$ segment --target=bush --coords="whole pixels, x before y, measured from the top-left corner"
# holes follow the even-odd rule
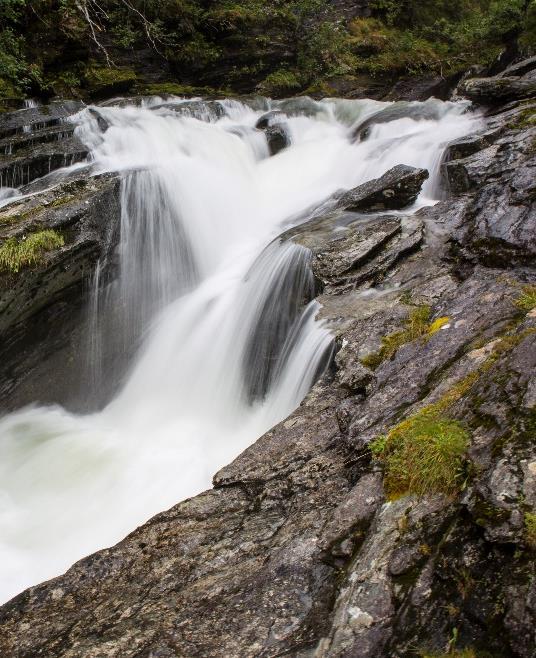
[[[464,458],[470,435],[460,423],[432,410],[425,409],[415,414],[399,424],[386,435],[377,439],[370,446],[373,454],[385,465],[385,491],[391,499],[409,493],[420,495],[438,492],[452,494],[460,489]]]
[[[525,535],[526,541],[529,547],[536,550],[536,513],[526,513],[524,517],[525,525]]]
[[[54,230],[45,230],[25,236],[21,239],[13,238],[8,239],[0,248],[0,271],[6,271],[16,273],[24,267],[38,264],[44,261],[45,252],[64,246],[64,238]]]

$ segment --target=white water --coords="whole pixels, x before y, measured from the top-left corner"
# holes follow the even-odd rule
[[[120,278],[95,299],[90,343],[96,380],[106,375],[105,349],[127,350],[135,344],[141,345],[127,380],[115,398],[99,413],[78,417],[59,408],[30,407],[0,419],[0,600],[6,600],[30,585],[61,573],[79,558],[117,541],[152,515],[210,486],[212,474],[295,408],[307,392],[331,342],[327,329],[314,320],[318,304],[311,302],[301,318],[286,290],[295,295],[310,291],[312,283],[306,267],[307,255],[299,248],[273,242],[288,220],[340,189],[349,188],[380,175],[398,163],[426,167],[433,173],[418,203],[430,203],[437,187],[437,173],[444,145],[474,129],[474,117],[462,114],[463,106],[444,104],[444,116],[438,121],[401,120],[375,127],[368,141],[352,145],[348,138],[349,125],[385,106],[372,101],[329,101],[313,104],[309,113],[288,118],[293,145],[270,159],[263,135],[251,130],[260,114],[235,101],[223,103],[229,116],[212,123],[182,117],[166,108],[154,109],[156,102],[144,107],[99,108],[111,126],[103,136],[89,113],[81,113],[79,135],[92,147],[95,171],[123,171]],[[276,366],[266,375],[262,336],[282,332]],[[100,326],[104,314],[113,314],[113,336]],[[264,376],[269,390],[263,399],[256,385]]]

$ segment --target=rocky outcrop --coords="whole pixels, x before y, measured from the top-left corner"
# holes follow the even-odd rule
[[[341,193],[336,199],[338,208],[342,208],[353,211],[367,211],[372,212],[403,208],[413,203],[419,194],[423,183],[429,177],[428,171],[404,165],[398,165],[379,178],[363,184],[347,192]]]
[[[0,209],[0,241],[4,244],[10,239],[19,242],[43,230],[52,230],[63,239],[64,246],[46,252],[38,260],[15,271],[5,268],[0,272],[0,394],[12,409],[34,401],[47,402],[61,401],[70,406],[84,403],[77,398],[85,364],[84,349],[87,339],[82,330],[85,322],[84,307],[89,294],[88,285],[98,260],[111,251],[116,242],[119,223],[119,179],[110,175],[91,177],[86,171],[76,179],[12,202]]]
[[[536,501],[536,275],[534,264],[533,128],[524,105],[515,104],[490,115],[481,134],[449,146],[445,172],[451,182],[449,197],[437,206],[402,215],[384,213],[395,196],[383,194],[405,179],[397,204],[411,203],[427,173],[403,167],[351,195],[360,212],[348,212],[349,203],[315,213],[314,218],[284,235],[312,251],[311,266],[320,291],[321,315],[329,323],[339,348],[333,364],[296,411],[213,477],[215,488],[158,515],[116,546],[79,561],[63,576],[27,590],[0,609],[0,654],[12,657],[135,658],[193,656],[334,658],[433,655],[464,648],[503,658],[531,658],[535,641],[535,540],[533,525]],[[373,440],[439,412],[468,435],[455,490],[391,493],[384,473],[389,466],[370,449]],[[455,173],[464,170],[469,184],[457,186]]]

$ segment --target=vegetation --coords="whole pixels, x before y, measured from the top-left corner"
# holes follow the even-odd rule
[[[528,546],[536,551],[536,513],[526,513],[524,518],[525,524],[525,536]]]
[[[517,307],[524,311],[529,312],[536,308],[536,285],[525,285],[523,289],[522,293],[515,302]]]
[[[0,7],[0,99],[15,98],[30,94],[45,95],[63,94],[87,96],[104,93],[103,82],[126,86],[174,82],[183,87],[229,87],[237,91],[262,90],[266,93],[287,94],[309,88],[326,89],[325,82],[338,77],[393,77],[429,72],[446,75],[476,63],[489,64],[506,45],[517,41],[521,51],[530,55],[536,49],[536,0],[370,0],[371,17],[341,20],[340,11],[328,0],[275,0],[269,4],[258,0],[216,0],[210,3],[192,0],[2,0]],[[141,70],[132,71],[134,52],[144,52]]]
[[[442,652],[438,653],[431,653],[427,652],[422,654],[422,658],[478,658],[478,654],[474,650],[470,648],[465,648],[463,649],[452,649],[446,653]]]
[[[401,346],[420,338],[426,341],[449,322],[449,317],[441,317],[430,323],[430,317],[431,311],[430,306],[424,306],[418,306],[413,309],[406,321],[404,329],[393,333],[383,337],[381,347],[379,351],[365,356],[360,360],[364,365],[372,369],[375,369],[384,361],[391,358]]]
[[[54,230],[45,230],[25,236],[20,239],[14,238],[10,238],[4,242],[0,248],[0,271],[6,271],[16,273],[24,267],[38,264],[42,262],[46,252],[60,247],[64,245],[64,238]]]
[[[388,496],[394,498],[409,493],[420,495],[436,492],[452,494],[458,490],[462,482],[463,462],[469,439],[469,434],[461,424],[428,408],[414,414],[391,430],[386,436],[380,437],[370,445],[373,454],[384,463],[385,469],[384,483]]]

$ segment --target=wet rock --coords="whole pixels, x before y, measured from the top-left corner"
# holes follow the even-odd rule
[[[4,113],[0,115],[0,139],[21,133],[29,132],[33,132],[61,124],[66,118],[74,114],[84,107],[83,103],[78,101],[57,101],[47,105],[30,108],[8,113]]]
[[[420,192],[422,185],[429,175],[427,171],[404,165],[398,165],[390,170],[380,178],[363,184],[347,192],[341,194],[337,199],[337,207],[354,211],[371,211],[375,212],[403,208],[414,202]]]
[[[494,78],[472,78],[465,80],[460,84],[458,89],[461,94],[476,103],[483,104],[503,104],[511,101],[529,98],[536,95],[536,80],[525,80],[515,77],[496,77]]]
[[[38,147],[30,146],[20,152],[14,157],[2,158],[0,155],[0,186],[20,187],[48,174],[53,170],[68,166],[84,160],[88,154],[88,149],[82,142],[75,137],[71,137],[58,141],[52,141]]]
[[[290,145],[291,141],[288,129],[285,120],[287,115],[281,111],[275,110],[266,113],[260,117],[256,124],[256,128],[263,131],[265,133],[268,144],[270,155],[275,155]]]
[[[433,99],[425,103],[405,103],[401,102],[381,110],[371,116],[352,128],[351,135],[351,141],[363,141],[369,137],[371,130],[374,125],[382,124],[406,118],[416,121],[427,120],[437,120],[444,114],[444,108],[440,102]]]
[[[23,199],[17,199],[0,209],[0,240],[27,235],[45,229],[53,229],[64,237],[65,246],[46,254],[42,263],[22,269],[18,273],[0,272],[0,393],[9,407],[18,407],[33,401],[77,403],[85,356],[79,346],[83,340],[80,334],[84,322],[83,309],[87,296],[88,284],[98,260],[114,248],[119,224],[119,180],[114,176],[106,175],[95,178],[80,179]]]
[[[187,101],[179,101],[175,100],[166,102],[159,105],[152,106],[151,110],[161,113],[166,111],[185,116],[199,119],[205,121],[214,122],[226,116],[226,112],[224,106],[218,101],[191,100]]]

